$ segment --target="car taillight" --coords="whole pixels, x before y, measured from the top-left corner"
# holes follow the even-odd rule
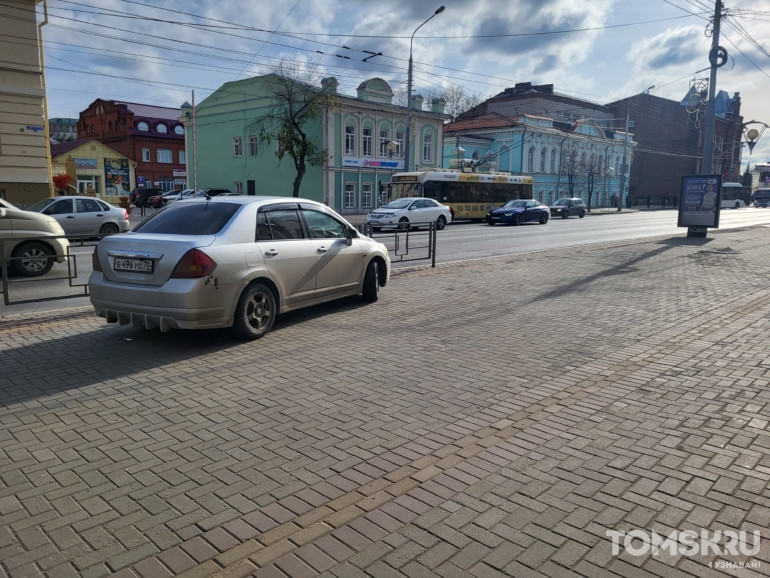
[[[190,249],[179,261],[172,272],[171,278],[198,278],[210,275],[216,267],[216,262],[203,252],[197,249]]]
[[[129,221],[129,213],[126,211],[124,211],[124,219],[125,221]]]
[[[102,272],[102,268],[98,257],[97,248],[95,247],[93,252],[92,255],[92,267],[93,271],[95,271]]]

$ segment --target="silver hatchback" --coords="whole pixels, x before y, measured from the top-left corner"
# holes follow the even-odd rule
[[[309,200],[280,197],[218,196],[210,199],[194,199],[169,205],[144,221],[130,232],[101,239],[93,254],[93,271],[89,280],[90,298],[97,314],[108,321],[160,330],[232,327],[237,334],[248,339],[261,338],[271,329],[277,314],[360,293],[365,301],[376,302],[379,291],[389,280],[391,263],[386,246],[361,234],[340,216],[322,204]]]

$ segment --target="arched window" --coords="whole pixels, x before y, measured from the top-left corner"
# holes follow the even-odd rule
[[[356,152],[356,126],[353,124],[347,124],[345,127],[345,155],[355,156]]]
[[[527,165],[526,172],[534,172],[534,162],[535,148],[534,146],[530,146],[527,157]]]
[[[364,126],[362,134],[362,156],[372,156],[373,152],[373,128],[370,126]]]
[[[424,135],[423,144],[423,163],[433,163],[433,135],[431,131],[427,131]]]
[[[147,122],[142,121],[137,124],[137,129],[140,131],[145,132],[149,131],[149,126]]]
[[[540,157],[539,172],[543,173],[547,172],[546,161],[546,147],[543,147],[540,152]],[[541,201],[542,199],[542,190],[541,192]]]
[[[184,135],[184,127],[181,125],[176,125],[174,128],[174,130],[175,134],[180,135]]]
[[[161,134],[165,134],[169,131],[166,125],[162,123],[158,123],[156,127],[157,132]]]
[[[551,149],[550,164],[550,173],[554,173],[556,172],[556,168],[557,152],[555,147]]]

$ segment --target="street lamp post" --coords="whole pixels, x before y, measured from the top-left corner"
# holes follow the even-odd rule
[[[411,134],[411,112],[412,108],[411,101],[413,66],[412,49],[414,36],[418,30],[434,17],[444,11],[445,7],[442,5],[428,18],[417,27],[411,36],[410,43],[410,48],[408,66],[407,108],[406,139],[404,150],[404,171],[410,171],[410,158],[411,148],[410,144]]]

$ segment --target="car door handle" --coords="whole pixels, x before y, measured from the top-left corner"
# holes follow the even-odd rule
[[[325,246],[321,246],[317,248],[317,253],[324,253],[328,251],[328,248]]]
[[[278,255],[278,251],[274,249],[269,249],[265,251],[265,255],[270,256],[274,256]]]
[[[75,217],[74,215],[70,215],[64,218],[70,219],[74,219]]]

